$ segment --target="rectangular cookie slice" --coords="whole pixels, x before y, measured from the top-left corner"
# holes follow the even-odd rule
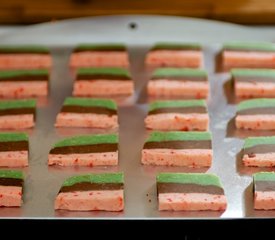
[[[23,174],[21,171],[13,170],[0,170],[0,206],[3,207],[20,207],[22,204],[23,187],[24,179]]]
[[[158,43],[153,46],[148,53],[146,57],[146,65],[156,67],[181,67],[194,68],[198,68],[202,67],[203,63],[203,54],[202,49],[200,45],[195,43],[181,43],[165,42],[163,43]]]
[[[152,132],[143,146],[141,164],[150,165],[179,166],[198,167],[209,167],[211,166],[213,154],[211,140],[211,134],[208,132]]]
[[[237,111],[235,121],[236,126],[238,129],[255,130],[274,130],[275,128],[275,100],[274,98],[272,99],[261,98],[257,99],[254,99],[243,101],[237,106]]]
[[[32,99],[27,100],[23,99],[25,100],[10,100],[0,101],[0,129],[23,129],[30,128],[34,127],[35,121],[36,105],[36,101]]]
[[[12,70],[0,71],[0,97],[7,98],[14,98],[35,97],[48,96],[48,89],[49,75],[48,70],[44,69],[34,69],[32,70]]]
[[[245,141],[243,149],[243,156],[242,160],[245,166],[267,167],[271,167],[275,166],[275,136],[270,136],[272,137],[249,137],[245,139]]]
[[[29,150],[28,135],[24,133],[8,133],[0,132],[0,167],[23,167],[28,166],[28,154]]]
[[[73,52],[70,59],[70,67],[74,68],[87,67],[128,67],[129,65],[128,55],[126,47],[124,44],[118,44],[114,43],[106,44],[90,44],[82,44],[76,47]]]
[[[121,68],[108,68],[81,68],[77,70],[77,75],[75,83],[74,81],[73,94],[75,96],[104,96],[125,95],[129,95],[133,94],[134,90],[134,85],[131,79],[129,71],[125,69]]]
[[[50,151],[48,159],[48,165],[71,166],[87,166],[91,167],[96,166],[101,166],[118,165],[118,136],[115,134],[99,134],[95,135],[89,135],[77,136],[58,141]]]
[[[105,129],[112,128],[118,128],[117,106],[115,102],[109,99],[87,98],[67,97],[64,102],[60,113],[57,115],[55,127],[78,127],[101,128]]]
[[[149,96],[158,97],[172,97],[195,98],[199,99],[203,98],[207,98],[209,93],[209,85],[207,76],[207,72],[205,70],[185,68],[159,68],[154,71],[152,76],[147,86],[147,91]]]
[[[254,209],[261,210],[274,210],[275,208],[275,172],[260,172],[253,175],[254,195]]]
[[[271,97],[275,97],[275,70],[273,69],[232,69],[231,72],[232,78],[234,82],[234,84],[235,96],[241,98],[252,98]]]
[[[219,179],[216,175],[211,174],[199,173],[161,173],[157,175],[157,190],[159,205],[159,210],[188,211],[197,211],[204,210],[221,211],[225,210],[227,206],[227,203],[223,188]]]
[[[275,44],[267,42],[232,42],[224,44],[222,51],[222,64],[223,70],[227,71],[233,68],[275,68]]]
[[[173,130],[190,131],[194,130],[199,131],[204,131],[208,130],[209,120],[206,103],[204,100],[175,100],[173,101],[158,101],[152,102],[149,106],[149,111],[147,116],[145,119],[145,124],[147,129],[160,130]]]
[[[74,211],[94,211],[98,210],[105,211],[122,211],[124,208],[124,177],[123,173],[103,173],[101,174],[93,174],[74,176],[67,179],[63,184],[56,198],[55,203],[55,209],[60,209]]]
[[[52,66],[52,58],[50,52],[48,48],[44,46],[34,45],[0,45],[0,69],[4,70],[13,69],[50,69]]]

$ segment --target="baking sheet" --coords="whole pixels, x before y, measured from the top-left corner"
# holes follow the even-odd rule
[[[275,132],[250,132],[235,130],[233,120],[235,113],[235,106],[228,74],[220,73],[214,74],[215,65],[214,60],[222,42],[236,40],[264,40],[271,41],[274,36],[272,31],[258,28],[247,28],[235,25],[194,19],[169,17],[149,16],[115,16],[71,20],[28,27],[20,31],[2,35],[0,39],[1,44],[33,43],[46,44],[51,48],[54,58],[54,65],[50,82],[50,97],[39,102],[36,126],[33,130],[26,131],[30,134],[30,152],[29,167],[24,169],[26,177],[24,192],[24,205],[20,208],[0,208],[0,218],[128,218],[140,218],[144,219],[161,218],[180,218],[185,219],[224,218],[275,217],[275,211],[253,211],[252,180],[251,175],[259,169],[244,167],[241,162],[241,150],[244,137],[255,134],[260,135],[271,135]],[[204,44],[205,66],[208,72],[211,88],[211,93],[208,102],[210,118],[210,129],[213,135],[214,160],[211,168],[193,168],[142,166],[140,162],[142,146],[148,133],[145,129],[143,121],[147,111],[146,97],[143,92],[150,74],[143,64],[145,55],[152,44],[157,41],[193,41]],[[60,139],[77,134],[83,134],[105,132],[102,130],[54,128],[55,118],[62,105],[64,98],[71,95],[72,91],[73,78],[68,66],[69,56],[73,45],[84,42],[125,42],[129,47],[131,66],[130,70],[135,83],[135,96],[121,105],[118,112],[120,125],[119,134],[119,166],[90,168],[86,167],[47,167],[47,155],[52,145]],[[164,171],[169,172],[209,172],[217,174],[221,178],[228,202],[228,206],[225,212],[158,212],[157,207],[157,200],[155,180],[156,173]],[[63,181],[71,175],[93,172],[109,172],[122,170],[125,174],[125,210],[119,213],[105,212],[80,212],[54,211],[54,200]],[[137,27],[133,29],[128,27],[130,23],[135,23]],[[262,170],[271,171],[275,169],[260,169]]]

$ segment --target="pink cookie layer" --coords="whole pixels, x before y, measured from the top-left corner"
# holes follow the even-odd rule
[[[212,160],[213,151],[209,149],[186,149],[180,150],[176,149],[143,149],[142,152],[142,164],[149,165],[154,165],[175,166],[179,166],[202,167],[207,167],[211,166]]]
[[[45,81],[36,81],[38,82],[33,81],[29,81],[25,82],[22,81],[18,82],[0,82],[0,97],[14,98],[27,97],[47,96],[48,94],[48,83]]]
[[[118,152],[108,152],[104,153],[96,153],[76,154],[49,154],[48,163],[49,165],[70,166],[91,166],[89,167],[98,166],[104,166],[117,165],[118,163]]]
[[[20,115],[14,115],[0,116],[0,129],[23,129],[30,128],[34,127],[34,116],[31,114],[22,114]]]
[[[134,88],[133,82],[131,81],[109,80],[79,80],[74,83],[73,95],[76,96],[94,96],[115,95],[129,95],[133,94]]]
[[[265,82],[239,82],[235,83],[235,93],[236,97],[244,98],[248,98],[255,97],[255,98],[260,97],[275,97],[275,83]]]
[[[80,52],[74,53],[71,55],[70,62],[70,67],[76,68],[81,67],[99,67],[110,66],[125,67],[129,66],[128,56],[127,52],[114,52],[110,51],[106,52],[98,52],[94,51],[92,52],[86,51],[88,52]]]
[[[218,195],[202,193],[162,193],[158,195],[159,203],[159,210],[163,210],[184,211],[189,211],[208,210],[221,211],[226,209],[227,204],[226,197],[223,195]]]
[[[275,115],[237,115],[236,119],[235,120],[236,127],[239,129],[256,130],[274,130],[275,128]]]
[[[224,51],[222,55],[223,61],[223,66],[225,70],[228,70],[232,68],[245,68],[243,67],[250,68],[275,68],[275,53],[273,52],[251,52],[231,51]]]
[[[209,86],[208,82],[183,81],[171,80],[164,79],[160,79],[158,80],[149,81],[147,88],[148,92],[148,95],[153,96],[162,96],[166,97],[171,96],[176,96],[189,97],[201,99],[199,98],[208,98]]]
[[[55,127],[79,127],[100,128],[117,128],[118,126],[118,120],[117,115],[110,116],[101,114],[83,113],[84,114],[74,113],[59,113],[57,116]]]
[[[203,62],[203,56],[202,51],[188,50],[180,50],[176,51],[170,50],[156,50],[148,53],[146,60],[146,65],[155,66],[166,66],[183,67],[198,68],[202,66]]]
[[[262,192],[260,191],[256,191],[254,194],[254,209],[263,210],[270,210],[275,209],[275,192],[273,191]]]
[[[123,190],[106,190],[102,191],[80,191],[59,193],[55,201],[55,209],[61,209],[75,211],[93,211],[97,210],[110,211],[122,211],[124,208],[124,201]]]
[[[5,152],[0,152],[0,167],[23,167],[28,166],[28,151],[9,151]]]
[[[197,130],[204,131],[208,130],[209,120],[208,114],[192,114],[170,113],[160,113],[162,114],[157,114],[149,115],[145,118],[145,122],[146,128],[150,129],[159,130],[181,130],[186,131]]]
[[[0,69],[4,70],[9,69],[35,69],[44,68],[48,69],[51,68],[52,64],[52,59],[50,55],[44,54],[1,54],[0,57]]]
[[[260,153],[262,154],[257,153],[249,156],[250,155],[246,154],[244,155],[242,160],[245,166],[249,166],[266,167],[271,167],[275,166],[275,153]]]
[[[22,189],[21,187],[11,186],[0,186],[0,206],[11,207],[20,207],[22,202]]]

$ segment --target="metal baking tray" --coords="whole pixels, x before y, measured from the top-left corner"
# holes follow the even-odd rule
[[[275,39],[274,28],[246,27],[212,21],[175,17],[151,16],[109,16],[103,17],[86,18],[35,25],[7,33],[3,33],[0,37],[0,44],[45,44],[51,48],[54,58],[54,66],[51,74],[50,87],[50,97],[39,102],[35,129],[27,131],[30,135],[30,152],[29,167],[24,169],[26,179],[24,189],[24,205],[20,208],[0,208],[0,218],[93,218],[114,218],[139,219],[172,218],[193,219],[248,218],[252,217],[267,218],[275,217],[275,211],[253,211],[252,181],[251,174],[260,169],[243,167],[240,157],[244,137],[255,134],[260,135],[275,134],[271,132],[255,132],[235,131],[233,120],[235,113],[235,108],[232,90],[228,83],[229,75],[224,73],[214,74],[215,65],[214,60],[223,42],[236,40],[249,41],[271,41]],[[146,96],[143,92],[151,72],[144,68],[144,57],[149,48],[157,41],[172,41],[195,42],[203,44],[205,60],[204,65],[208,72],[211,86],[211,93],[208,102],[210,118],[210,126],[213,136],[214,161],[211,169],[168,167],[142,166],[140,162],[142,146],[148,133],[144,127],[144,118],[147,112]],[[85,167],[47,167],[47,160],[48,153],[51,147],[56,141],[65,137],[77,134],[86,134],[100,131],[85,129],[54,129],[55,118],[61,107],[64,98],[71,95],[72,91],[73,77],[68,65],[69,56],[73,46],[85,42],[122,42],[127,44],[130,56],[131,65],[130,69],[135,83],[135,95],[119,106],[119,166],[91,168]],[[155,180],[156,174],[161,171],[172,172],[209,172],[217,174],[221,178],[228,202],[228,206],[225,212],[161,212],[157,210],[157,200]],[[119,213],[105,212],[80,212],[54,211],[54,200],[63,181],[71,175],[93,172],[107,172],[109,171],[123,171],[125,175],[125,210]],[[261,169],[270,171],[275,169]]]

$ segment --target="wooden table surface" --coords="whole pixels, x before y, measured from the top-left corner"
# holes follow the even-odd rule
[[[0,23],[9,24],[19,24],[43,22],[69,18],[89,16],[120,14],[156,14],[195,17],[219,20],[245,24],[275,24],[275,0],[47,0],[43,1],[35,0],[0,0]]]

